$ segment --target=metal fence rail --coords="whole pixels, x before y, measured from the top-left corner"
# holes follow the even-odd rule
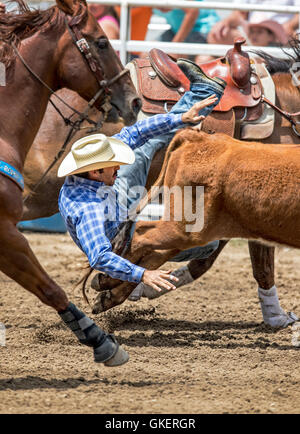
[[[161,7],[162,6],[170,8],[185,8],[212,9],[232,11],[237,9],[237,4],[232,2],[205,2],[178,0],[143,0],[88,0],[89,3],[96,3],[116,6],[121,5],[120,26],[120,40],[111,40],[112,46],[119,51],[121,60],[123,64],[127,63],[128,53],[136,51],[142,51],[146,52],[153,48],[153,41],[133,41],[129,39],[130,31],[130,16],[129,11],[130,7],[139,6]],[[202,54],[207,55],[223,56],[231,46],[224,45],[189,43],[159,42],[155,40],[155,47],[170,53],[178,53],[190,55]],[[238,10],[245,11],[259,11],[295,14],[299,13],[299,31],[300,29],[300,7],[290,6],[279,6],[254,4],[242,4],[238,4]],[[260,47],[246,46],[245,51],[258,50],[266,50],[267,48],[268,53],[279,58],[283,58],[287,57],[284,51],[276,47]],[[42,3],[38,0],[31,0],[31,3]],[[54,3],[50,1],[46,3]]]

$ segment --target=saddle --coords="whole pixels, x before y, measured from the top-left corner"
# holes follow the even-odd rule
[[[227,52],[225,56],[199,66],[208,77],[219,77],[226,81],[227,85],[220,103],[215,107],[211,116],[219,121],[226,120],[228,133],[233,136],[236,122],[257,120],[262,114],[264,105],[260,102],[262,94],[262,88],[260,80],[251,63],[248,53],[242,51],[242,45],[246,40],[242,38],[237,38],[234,43],[234,47]],[[137,76],[137,89],[142,101],[142,111],[149,114],[164,113],[170,110],[171,108],[190,87],[190,82],[173,58],[159,49],[152,49],[149,53],[149,57],[145,59],[135,59],[133,63],[135,67]],[[204,130],[208,132],[224,131],[224,126],[218,126],[208,117],[204,123]],[[229,119],[231,125],[229,129],[228,125]],[[214,129],[211,128],[214,123]]]

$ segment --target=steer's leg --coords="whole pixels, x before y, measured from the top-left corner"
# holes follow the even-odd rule
[[[283,328],[295,322],[298,318],[294,313],[290,312],[286,313],[280,306],[280,305],[275,284],[274,271],[275,248],[271,246],[267,246],[257,242],[249,241],[248,245],[251,259],[254,277],[258,284],[258,292],[264,323],[275,328]]]
[[[158,267],[181,251],[189,248],[207,244],[207,241],[201,238],[201,232],[194,235],[184,233],[179,222],[167,221],[159,220],[161,221],[138,222],[136,226],[136,230],[132,241],[130,254],[125,258],[132,262],[144,267],[148,266],[154,269]],[[125,301],[137,284],[125,282],[112,289],[102,291],[97,295],[96,304],[93,309],[93,313],[105,311]]]
[[[102,291],[96,296],[93,307],[93,313],[95,314],[106,311],[124,302],[132,292],[136,285],[135,283],[123,282],[116,287],[112,289]],[[148,269],[157,269],[172,257],[180,251],[173,249],[165,251],[159,250],[155,250],[148,254],[146,253],[144,257],[138,261],[138,265]]]
[[[180,267],[171,273],[178,278],[178,281],[173,284],[178,288],[179,288],[193,282],[208,271],[212,266],[219,255],[225,246],[229,241],[220,241],[218,247],[209,257],[205,258],[197,259],[193,259],[189,262],[187,266]],[[134,301],[138,300],[142,296],[146,297],[149,299],[157,298],[165,294],[169,293],[169,291],[164,289],[160,292],[155,291],[154,289],[142,283],[140,283],[135,289],[131,295],[130,295],[129,299]]]
[[[197,279],[207,272],[212,266],[221,252],[229,241],[222,240],[219,242],[219,246],[208,258],[200,259],[194,259],[189,262],[187,266],[193,280]]]

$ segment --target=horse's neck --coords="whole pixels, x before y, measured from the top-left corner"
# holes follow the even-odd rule
[[[0,88],[0,96],[1,100],[0,113],[0,159],[7,160],[21,170],[28,152],[41,123],[45,112],[50,95],[49,90],[38,81],[26,68],[17,56],[13,75],[5,87]],[[40,34],[35,35],[23,41],[19,50],[21,55],[33,71],[50,87],[56,91],[55,74],[56,66],[54,61],[55,55],[55,50],[58,40],[58,34],[56,41],[52,40],[47,41],[44,39],[42,44]],[[7,153],[9,157],[5,157]]]

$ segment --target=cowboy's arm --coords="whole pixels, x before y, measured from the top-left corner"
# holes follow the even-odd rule
[[[104,224],[99,212],[91,206],[89,206],[77,221],[76,224],[76,233],[82,249],[86,255],[92,268],[99,270],[107,274],[113,278],[138,283],[141,281],[145,269],[133,264],[129,261],[119,256],[113,252],[111,244],[105,233]]]
[[[110,277],[121,280],[126,281],[138,283],[141,282],[145,269],[136,265],[116,254],[112,252],[112,248],[108,238],[106,243],[101,245],[97,253],[97,257],[93,265],[91,264],[92,267],[109,275]]]
[[[141,146],[150,139],[164,134],[169,132],[175,128],[182,126],[183,128],[186,123],[198,123],[204,118],[198,115],[198,112],[205,107],[212,104],[216,101],[215,95],[211,95],[211,96],[193,105],[187,112],[180,114],[169,113],[156,115],[144,120],[139,121],[132,126],[123,128],[120,133],[114,136],[116,138],[127,144],[133,149]]]
[[[106,236],[104,230],[103,222],[96,219],[94,212],[92,220],[86,211],[79,222],[77,222],[76,228],[77,236],[80,241],[81,247],[88,257],[91,267],[107,274],[112,278],[135,283],[140,283],[141,281],[159,291],[163,288],[170,290],[177,288],[169,281],[179,281],[176,277],[171,275],[171,271],[161,270],[147,270],[142,267],[136,265],[116,254],[112,251],[112,247],[110,241]]]
[[[184,123],[182,121],[182,114],[177,114],[169,113],[167,114],[161,114],[150,117],[140,121],[129,127],[125,127],[121,130],[119,134],[115,135],[114,137],[122,141],[128,145],[133,149],[141,146],[145,143],[150,139],[163,134],[167,133],[173,129],[179,126],[184,126]]]

